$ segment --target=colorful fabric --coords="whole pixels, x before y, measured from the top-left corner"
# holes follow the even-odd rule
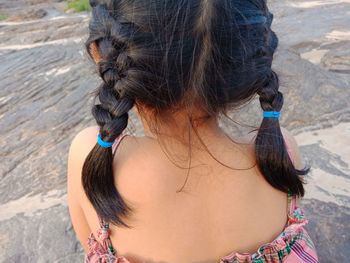
[[[220,263],[281,263],[279,262],[288,263],[319,263],[315,247],[310,237],[304,227],[309,222],[305,217],[304,212],[297,204],[297,197],[295,196],[288,195],[288,202],[289,206],[288,211],[288,221],[282,233],[275,239],[271,242],[263,245],[253,254],[234,252],[220,259]]]
[[[284,230],[278,237],[271,242],[263,245],[254,254],[233,252],[219,260],[219,263],[298,263],[319,263],[315,247],[312,241],[304,227],[308,222],[304,215],[303,211],[297,204],[297,197],[295,196],[288,195],[288,221]],[[84,263],[130,263],[125,257],[118,255],[116,251],[113,247],[109,236],[110,232],[109,225],[100,217],[100,227],[98,231],[98,238],[102,242],[98,242],[92,232],[88,239],[89,252],[85,256]]]

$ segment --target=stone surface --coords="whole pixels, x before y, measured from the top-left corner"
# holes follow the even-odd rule
[[[84,257],[83,250],[76,239],[74,231],[70,222],[67,206],[63,204],[67,200],[62,200],[61,202],[48,208],[41,209],[38,207],[34,212],[29,214],[22,212],[18,212],[16,216],[3,220],[1,219],[0,229],[1,251],[0,262],[36,262],[40,263],[47,262],[83,262]]]
[[[83,50],[87,31],[88,14],[64,14],[62,1],[19,1],[0,0],[1,13],[9,14],[9,19],[0,23],[0,54],[2,61],[0,68],[1,79],[0,88],[0,154],[1,158],[0,173],[0,262],[83,262],[83,251],[76,238],[70,222],[66,202],[66,171],[68,147],[74,135],[83,128],[95,124],[90,112],[91,100],[90,94],[99,83],[95,71]],[[307,195],[303,201],[310,223],[308,227],[318,249],[321,262],[346,262],[350,255],[350,223],[350,146],[350,63],[350,4],[349,0],[289,1],[274,1],[268,2],[275,17],[273,28],[281,41],[272,66],[280,76],[281,90],[285,95],[285,103],[282,114],[281,123],[296,136],[306,163],[313,168],[307,178]],[[229,133],[241,133],[249,130],[245,125],[259,126],[261,110],[255,98],[246,108],[229,113],[231,117],[244,125],[239,126],[223,118],[221,124]],[[142,134],[141,124],[133,115],[128,130],[138,135]]]

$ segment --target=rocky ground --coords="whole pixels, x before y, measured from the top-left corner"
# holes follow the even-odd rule
[[[0,0],[0,14],[8,16],[6,20],[0,21],[0,54],[1,58],[0,111],[1,160],[0,173],[0,262],[83,262],[83,251],[76,238],[70,222],[66,200],[66,171],[68,147],[74,135],[83,128],[95,124],[90,112],[91,98],[90,93],[98,83],[92,64],[88,60],[83,47],[87,31],[88,14],[67,14],[63,12],[65,2],[59,1],[21,0],[11,1]],[[310,221],[308,228],[317,246],[321,262],[347,262],[350,257],[350,101],[350,0],[320,0],[316,1],[298,0],[270,0],[269,5],[275,16],[273,27],[280,39],[280,44],[275,56],[273,67],[280,74],[281,88],[286,97],[281,122],[295,135],[307,164],[311,165],[312,171],[307,178],[307,195],[303,202]],[[243,110],[232,112],[232,117],[245,124],[259,125],[260,109],[255,100]],[[128,130],[139,135],[143,133],[140,124],[133,115]],[[237,128],[226,120],[222,120],[222,126],[230,132],[244,132],[243,128]]]

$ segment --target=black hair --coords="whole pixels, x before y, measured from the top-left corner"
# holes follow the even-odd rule
[[[89,27],[90,35],[86,42],[87,52],[92,56],[92,44],[96,45],[100,58],[97,62],[100,75],[103,81],[96,93],[100,103],[93,106],[92,113],[100,129],[102,140],[112,142],[122,134],[128,123],[128,112],[136,103],[152,110],[156,119],[184,107],[191,112],[192,107],[199,106],[207,112],[207,116],[217,116],[245,103],[258,94],[263,111],[280,111],[283,105],[283,96],[279,89],[278,75],[271,69],[273,54],[278,45],[278,39],[271,27],[273,15],[268,9],[266,0],[233,1],[229,0],[150,0],[146,1],[122,0],[89,0],[92,7],[92,16]],[[96,144],[85,160],[82,173],[82,183],[87,196],[99,215],[108,221],[121,226],[130,227],[124,220],[132,210],[115,187],[112,166],[113,157],[111,148],[103,148]],[[304,195],[303,181],[299,176],[307,173],[309,169],[299,170],[294,167],[287,150],[277,118],[264,118],[255,141],[256,160],[258,167],[269,184],[281,191],[300,196]]]

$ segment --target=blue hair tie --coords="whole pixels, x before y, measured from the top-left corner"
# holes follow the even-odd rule
[[[112,147],[112,146],[114,142],[107,142],[102,140],[100,134],[98,134],[98,138],[97,142],[101,147],[106,148]]]
[[[263,113],[263,117],[266,118],[279,118],[280,116],[280,112],[276,111],[264,111]]]

